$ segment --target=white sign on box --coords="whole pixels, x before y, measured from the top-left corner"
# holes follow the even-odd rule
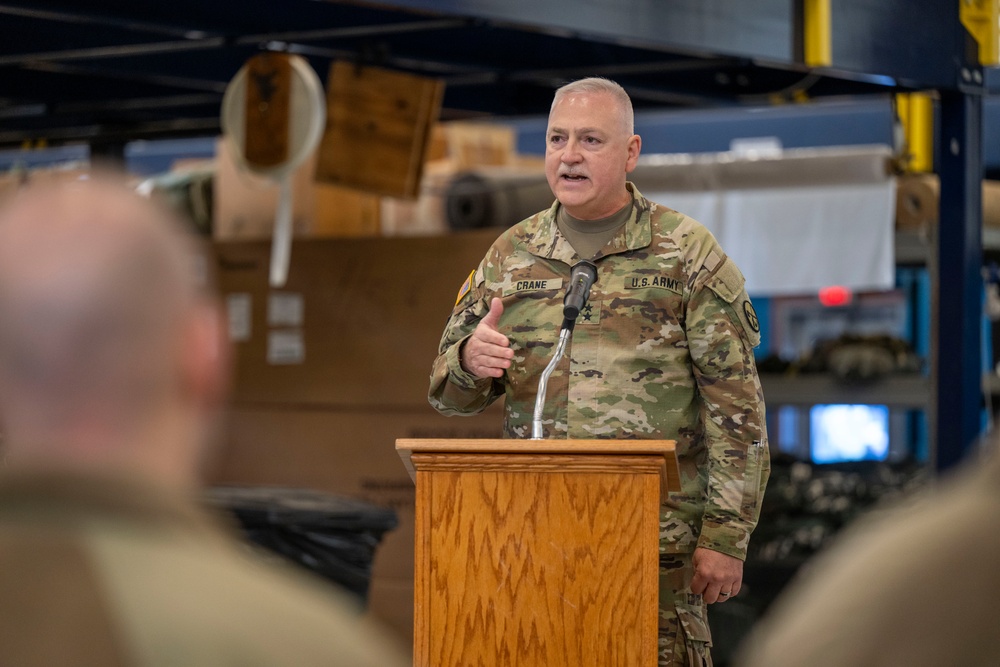
[[[267,344],[267,363],[274,365],[289,365],[302,364],[305,359],[305,347],[302,329],[277,329],[269,332]]]

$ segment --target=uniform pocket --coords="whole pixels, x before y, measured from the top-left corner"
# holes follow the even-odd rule
[[[756,514],[760,500],[760,481],[763,470],[766,444],[756,441],[747,449],[743,500],[741,510],[743,517],[751,520]]]
[[[701,597],[690,592],[690,582],[693,572],[690,554],[665,554],[660,557],[660,602],[659,657],[661,665],[688,665],[694,667],[712,666],[710,654],[711,634],[707,619],[707,609]]]
[[[741,272],[732,260],[727,257],[706,285],[723,301],[732,321],[739,324],[740,330],[752,349],[760,344],[760,324],[755,310],[745,290],[745,280]]]
[[[712,640],[710,629],[708,624],[706,611],[703,605],[699,604],[690,604],[678,603],[675,606],[684,633],[691,641],[702,642],[706,643],[710,645]]]
[[[712,641],[710,629],[707,622],[707,616],[704,605],[693,605],[677,604],[676,609],[682,632],[678,638],[678,642],[684,641],[683,651],[677,651],[683,647],[677,646],[674,653],[681,653],[675,656],[675,664],[685,664],[691,667],[711,667],[712,663],[709,649]]]

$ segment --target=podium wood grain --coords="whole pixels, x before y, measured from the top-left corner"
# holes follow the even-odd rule
[[[415,666],[655,665],[658,607],[658,549],[659,509],[665,452],[611,452],[607,441],[585,453],[567,453],[573,441],[563,441],[552,453],[539,446],[523,447],[510,441],[449,441],[438,450],[420,441],[397,441],[416,480],[415,610]]]

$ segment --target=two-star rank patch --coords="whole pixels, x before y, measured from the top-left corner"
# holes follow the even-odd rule
[[[589,300],[580,311],[576,321],[576,326],[585,325],[595,325],[599,324],[602,310],[600,301]]]

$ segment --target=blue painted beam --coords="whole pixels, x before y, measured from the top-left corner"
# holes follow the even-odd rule
[[[990,178],[1000,178],[1000,95],[993,94],[984,98],[983,105],[983,137],[982,142],[984,167],[990,174]]]
[[[89,146],[82,144],[74,144],[63,146],[47,148],[16,150],[0,150],[0,172],[18,169],[33,169],[51,167],[75,162],[88,163],[91,155]]]
[[[381,0],[381,5],[497,21],[562,34],[575,34],[588,38],[612,41],[624,40],[634,45],[666,48],[676,51],[704,55],[725,55],[791,63],[794,37],[793,4],[790,0],[756,0],[749,2],[726,0],[588,0],[584,2],[569,2],[562,0],[442,0]]]
[[[776,137],[785,148],[798,148],[874,144],[893,145],[893,112],[891,99],[888,95],[840,101],[764,107],[749,107],[676,111],[636,112],[636,131],[643,139],[643,154],[716,152],[730,150],[731,140],[755,137]],[[518,151],[527,154],[544,153],[546,118],[502,119],[518,130]]]
[[[382,5],[474,18],[548,32],[699,55],[721,55],[747,58],[769,65],[807,71],[798,52],[801,44],[799,0],[755,0],[749,3],[726,0],[590,0],[584,2],[521,0],[390,0]],[[939,0],[839,0],[831,5],[831,66],[821,70],[824,75],[849,80],[879,81],[888,87],[898,84],[912,88],[957,89],[961,83],[954,58],[968,50],[970,37],[961,28],[956,4]]]
[[[982,258],[981,195],[982,163],[981,141],[982,97],[974,92],[942,91],[940,105],[940,127],[936,170],[940,178],[940,218],[938,240],[938,328],[936,376],[937,390],[936,442],[934,459],[937,470],[950,468],[961,460],[980,434],[982,335],[981,274]]]
[[[839,0],[831,3],[832,68],[871,75],[883,75],[894,79],[903,85],[919,88],[957,89],[962,83],[956,58],[964,58],[969,37],[960,24],[958,3],[939,0]],[[974,42],[972,42],[972,62],[976,59]]]

